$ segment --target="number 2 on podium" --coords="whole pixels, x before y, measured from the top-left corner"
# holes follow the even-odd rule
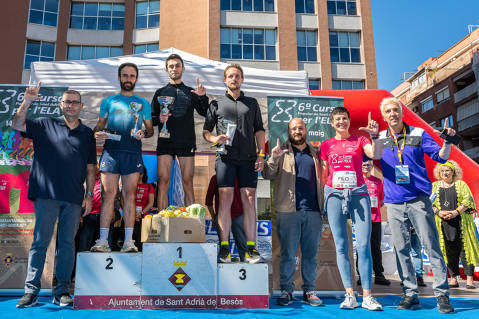
[[[105,267],[106,270],[111,270],[113,269],[112,264],[113,264],[113,260],[110,256],[109,258],[106,258],[107,265]]]

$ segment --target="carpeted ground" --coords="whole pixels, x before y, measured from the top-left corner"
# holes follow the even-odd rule
[[[126,319],[141,319],[158,318],[167,319],[171,318],[190,319],[209,319],[213,316],[217,318],[281,318],[290,316],[296,319],[320,317],[324,319],[333,318],[346,318],[352,316],[356,319],[377,318],[389,319],[402,318],[412,319],[417,318],[445,318],[437,311],[435,298],[421,298],[422,309],[414,311],[401,311],[394,309],[399,302],[400,297],[388,295],[377,300],[385,307],[383,312],[373,312],[360,308],[353,310],[342,310],[338,308],[342,299],[324,298],[325,307],[313,307],[304,304],[298,300],[288,307],[277,306],[275,297],[270,299],[270,309],[264,310],[248,310],[244,309],[232,310],[113,310],[102,311],[98,310],[74,310],[70,308],[61,308],[51,304],[51,297],[40,297],[40,305],[27,309],[16,309],[15,305],[19,297],[0,297],[0,315],[2,319],[21,319],[66,318],[79,319],[83,318]],[[457,311],[453,314],[449,314],[447,318],[479,318],[479,299],[471,298],[454,298],[450,301]]]

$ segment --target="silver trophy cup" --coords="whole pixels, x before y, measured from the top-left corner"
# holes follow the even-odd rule
[[[175,100],[175,97],[167,96],[159,96],[158,99],[160,106],[162,106],[161,110],[161,114],[168,114],[170,111],[169,106],[173,104]],[[167,129],[166,124],[166,122],[164,122],[162,128],[159,133],[160,138],[170,138],[170,133]]]
[[[140,116],[139,113],[142,109],[142,104],[140,104],[136,102],[131,102],[129,106],[130,108],[130,112],[135,120],[134,126],[130,133],[132,137],[136,136],[136,135],[138,131],[138,121]]]

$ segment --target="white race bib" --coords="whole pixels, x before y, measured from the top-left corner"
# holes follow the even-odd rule
[[[337,171],[333,173],[333,188],[355,188],[357,185],[357,181],[356,172],[352,171]]]
[[[373,195],[370,196],[371,203],[371,207],[373,208],[377,208],[379,207],[378,202],[378,197]]]

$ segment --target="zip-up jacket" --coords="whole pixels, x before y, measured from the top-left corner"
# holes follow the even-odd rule
[[[295,187],[296,183],[295,158],[293,150],[290,142],[287,142],[282,145],[281,149],[289,149],[283,156],[276,158],[270,157],[265,163],[262,175],[265,179],[274,179],[274,186],[273,190],[275,207],[277,211],[282,212],[289,213],[297,211],[296,204],[296,191]],[[318,152],[314,147],[307,143],[314,162],[316,172],[317,198],[320,211],[322,211],[322,190],[320,178],[320,165],[318,157]]]

